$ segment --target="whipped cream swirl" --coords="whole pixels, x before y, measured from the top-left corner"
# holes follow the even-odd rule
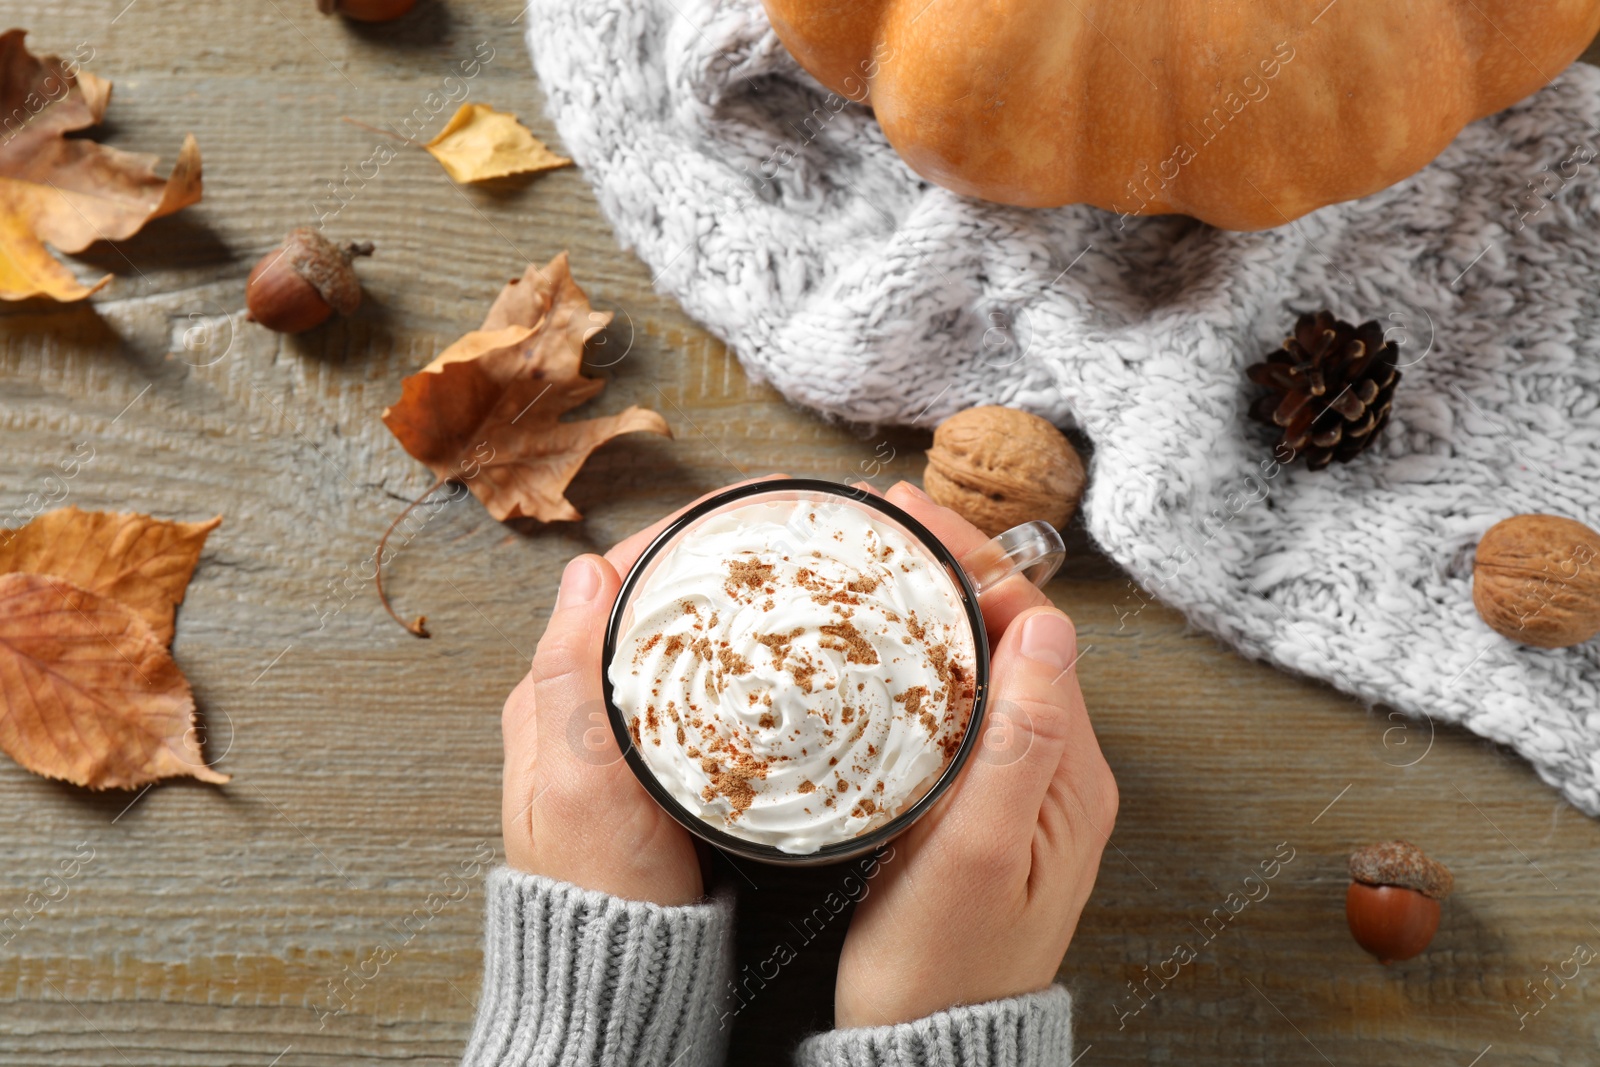
[[[745,504],[702,520],[665,551],[633,593],[629,615],[609,669],[615,703],[627,718],[634,743],[659,782],[689,811],[727,833],[798,855],[859,835],[892,819],[927,791],[957,751],[971,716],[976,675],[973,637],[953,580],[921,544],[863,508],[845,501],[805,500]]]

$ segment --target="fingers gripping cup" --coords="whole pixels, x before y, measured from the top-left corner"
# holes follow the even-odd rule
[[[603,684],[609,718],[619,746],[644,787],[683,827],[726,851],[765,862],[829,863],[868,851],[910,826],[952,784],[979,737],[988,694],[988,649],[979,598],[1017,572],[1042,585],[1065,556],[1059,533],[1042,521],[1015,527],[959,560],[911,515],[871,493],[823,480],[781,479],[739,486],[699,504],[670,525],[642,554],[622,585],[605,637]]]

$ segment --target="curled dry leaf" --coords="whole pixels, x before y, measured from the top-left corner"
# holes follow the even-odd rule
[[[135,234],[148,220],[172,213],[202,198],[201,155],[192,136],[186,137],[171,175],[164,179],[155,174],[155,155],[132,153],[63,135],[99,124],[110,98],[111,83],[79,69],[77,59],[31,55],[24,43],[26,31],[14,29],[0,35],[0,249],[0,299],[18,300],[39,295],[62,301],[80,300],[110,281],[110,275],[84,287],[45,247],[45,242],[66,253],[80,252],[97,240],[120,240]]]
[[[566,498],[563,492],[594,448],[621,434],[640,431],[672,436],[663,417],[653,411],[633,406],[616,415],[562,423],[559,416],[602,392],[606,381],[581,374],[583,343],[607,324],[611,314],[596,312],[571,276],[565,252],[542,269],[530,265],[523,278],[510,281],[492,306],[482,328],[465,335],[417,373],[403,379],[401,398],[383,412],[383,420],[407,451],[443,480],[461,480],[499,521],[524,516],[547,522],[582,518]]]
[[[541,269],[530,264],[522,278],[509,281],[491,307],[482,327],[462,337],[416,374],[403,379],[401,399],[384,411],[382,419],[406,450],[444,481],[462,481],[497,520],[528,517],[547,522],[582,518],[563,493],[592,451],[615,436],[636,431],[672,436],[664,419],[656,412],[634,406],[611,416],[562,423],[559,416],[602,392],[606,380],[582,375],[583,343],[610,322],[611,314],[596,312],[572,278],[565,252]],[[406,627],[419,636],[428,636],[421,618]],[[380,572],[376,584],[386,609]]]
[[[442,131],[423,147],[439,161],[453,180],[461,183],[479,181],[516,174],[537,172],[571,165],[571,160],[554,154],[512,115],[481,104],[465,104],[455,113]]]
[[[85,512],[71,506],[44,514],[19,529],[0,531],[0,574],[15,572],[60,576],[82,588],[120,601],[146,621],[163,645],[171,644],[175,609],[181,603],[208,534],[220,524],[221,516],[199,523],[170,522],[135,513]]]
[[[33,772],[96,789],[135,787],[164,777],[189,776],[218,784],[229,778],[206,766],[194,727],[194,703],[189,686],[155,631],[130,607],[54,576],[17,573],[0,576],[0,689],[6,700],[0,711],[0,749]]]

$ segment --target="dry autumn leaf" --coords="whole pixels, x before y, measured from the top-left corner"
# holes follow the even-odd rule
[[[559,421],[562,414],[595,397],[604,387],[606,380],[584,377],[581,370],[584,342],[610,322],[611,314],[596,312],[572,278],[565,252],[542,269],[530,264],[522,278],[509,281],[491,307],[482,327],[462,337],[416,374],[403,380],[401,398],[383,412],[383,420],[408,453],[429,467],[440,481],[462,481],[497,520],[530,517],[545,522],[578,520],[582,516],[565,497],[564,491],[592,451],[615,436],[636,431],[672,436],[664,419],[656,412],[633,406],[616,415],[568,422]],[[420,618],[406,627],[419,636],[428,636]]]
[[[185,679],[154,630],[129,607],[58,577],[18,573],[0,576],[0,722],[0,748],[32,772],[96,789],[136,787],[165,777],[188,776],[219,784],[229,778],[206,766],[194,725],[194,699]]]
[[[455,114],[440,133],[423,147],[442,164],[452,179],[458,182],[474,182],[516,174],[537,172],[570,165],[572,160],[554,154],[512,115],[481,104],[465,104]]]
[[[166,649],[173,635],[173,620],[209,532],[220,523],[221,517],[198,523],[165,522],[145,515],[85,512],[71,506],[44,514],[22,528],[0,531],[0,748],[33,772],[95,788],[126,788],[181,774],[216,783],[228,778],[207,767],[195,732],[193,694]]]
[[[523,277],[509,282],[492,306],[482,328],[465,335],[417,373],[402,380],[402,398],[383,412],[383,420],[407,451],[443,480],[462,480],[497,520],[528,516],[545,522],[580,520],[581,515],[566,499],[563,492],[593,450],[617,435],[643,431],[671,437],[665,420],[653,411],[633,406],[616,415],[562,423],[559,416],[602,392],[606,381],[581,375],[583,343],[607,324],[611,314],[593,311],[587,298],[571,277],[565,252],[542,269],[530,265]]]
[[[15,572],[59,576],[82,588],[120,601],[148,623],[164,646],[172,642],[175,608],[180,605],[208,534],[220,524],[221,517],[198,523],[167,522],[146,515],[85,512],[71,506],[44,514],[19,529],[0,531],[0,574]]]
[[[63,136],[100,123],[109,100],[112,84],[54,56],[33,56],[24,45],[26,31],[14,29],[0,35],[0,259],[0,299],[17,300],[40,295],[62,301],[80,300],[109,282],[109,275],[86,287],[44,247],[46,242],[63,252],[78,253],[97,240],[120,240],[135,234],[148,220],[174,212],[202,198],[201,160],[193,136],[186,137],[170,177],[163,179],[154,174],[158,157],[106,147],[89,140]]]

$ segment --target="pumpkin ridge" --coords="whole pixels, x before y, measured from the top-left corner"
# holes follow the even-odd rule
[[[1127,216],[1182,212],[1226,229],[1255,230],[1283,225],[1319,207],[1372,194],[1416,173],[1437,157],[1465,125],[1535,92],[1578,56],[1600,30],[1600,0],[1552,0],[1533,14],[1515,0],[1344,0],[1283,10],[1274,2],[1183,0],[1138,4],[1114,0],[764,0],[776,31],[803,67],[836,92],[871,103],[889,142],[916,173],[961,194],[1030,208],[1085,202]],[[845,79],[865,65],[872,71],[851,87]]]

